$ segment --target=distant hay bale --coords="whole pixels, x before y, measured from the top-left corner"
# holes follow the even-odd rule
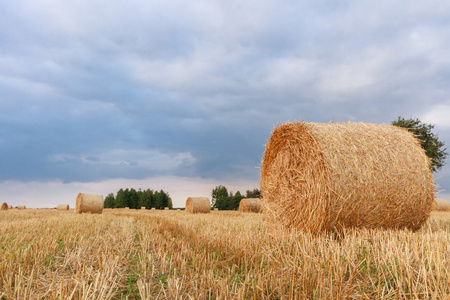
[[[18,205],[18,207],[16,207],[20,210],[25,210],[26,208],[26,206],[24,205]]]
[[[169,207],[165,207],[164,210],[169,210]]]
[[[7,203],[2,203],[0,206],[0,211],[7,210],[10,208],[8,207]]]
[[[430,169],[430,162],[419,142],[410,132],[405,129],[388,125],[353,123],[330,123],[326,124],[298,122],[284,124],[274,129],[267,143],[261,166],[261,177],[260,181],[264,207],[268,220],[283,227],[316,233],[329,230],[340,230],[345,227],[386,228],[407,228],[413,230],[419,229],[428,219],[434,198],[435,186]]]
[[[436,198],[435,200],[434,198],[433,206],[432,210],[437,211],[450,211],[450,204],[447,200],[443,199]]]
[[[152,210],[156,210],[156,208],[154,207],[152,208],[150,209]]]
[[[101,214],[103,211],[104,206],[103,197],[102,195],[93,194],[79,193],[76,199],[76,206],[75,213],[80,214],[80,213],[84,213]]]
[[[57,205],[56,209],[59,210],[69,210],[69,205],[67,204],[59,204],[61,205]]]
[[[219,209],[218,208],[214,208],[214,211],[218,211]]]
[[[126,210],[130,209],[128,208],[130,207],[125,207]]]
[[[141,206],[141,210],[145,210],[146,208],[144,205],[142,208]]]
[[[240,202],[239,207],[239,211],[244,212],[252,212],[257,213],[261,212],[261,200],[258,198],[248,198],[246,199],[242,199]]]
[[[186,205],[185,210],[190,213],[210,213],[211,208],[209,199],[206,197],[189,197],[186,201]]]
[[[8,205],[8,209],[12,209],[13,208],[12,205]]]

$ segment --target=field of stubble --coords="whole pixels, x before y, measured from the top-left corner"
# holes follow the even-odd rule
[[[450,212],[434,212],[428,223],[419,232],[375,230],[349,230],[340,240],[326,235],[315,237],[300,233],[289,233],[272,230],[265,222],[262,214],[216,211],[209,214],[189,214],[183,211],[159,211],[107,210],[101,215],[77,215],[70,211],[42,210],[11,210],[0,212],[0,299],[298,299],[450,299]]]

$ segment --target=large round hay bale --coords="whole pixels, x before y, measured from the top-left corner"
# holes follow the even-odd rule
[[[104,205],[103,200],[103,196],[101,195],[93,194],[79,193],[76,199],[76,206],[75,213],[86,213],[101,214],[103,211]]]
[[[0,206],[0,211],[4,210],[8,210],[9,207],[8,207],[7,203],[2,203]]]
[[[16,207],[20,210],[25,210],[26,208],[26,206],[24,205],[18,205],[18,207]]]
[[[185,210],[190,213],[210,213],[211,209],[210,200],[206,197],[189,197],[186,201],[186,205]]]
[[[443,199],[436,198],[433,202],[433,205],[432,210],[437,211],[450,211],[450,204],[447,200]]]
[[[252,212],[257,213],[261,212],[261,200],[258,198],[245,198],[241,200],[239,206],[239,211],[244,212]]]
[[[69,205],[67,204],[59,204],[61,205],[57,205],[56,209],[59,210],[69,210]]]
[[[330,123],[326,124],[297,122],[284,124],[274,129],[266,145],[261,168],[261,188],[264,206],[269,220],[286,228],[293,228],[314,233],[326,230],[340,230],[345,227],[388,228],[408,228],[412,230],[418,230],[428,219],[434,198],[435,186],[430,169],[430,161],[416,138],[405,129],[388,125],[353,123]]]

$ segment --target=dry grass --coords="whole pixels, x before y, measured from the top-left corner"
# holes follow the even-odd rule
[[[212,214],[190,214],[186,212],[168,211],[147,212],[143,211],[105,210],[103,214],[75,214],[65,211],[31,209],[24,211],[14,210],[0,213],[0,298],[13,299],[299,299],[448,299],[450,295],[450,212],[433,212],[429,220],[420,230],[413,232],[406,230],[348,229],[339,237],[290,232],[274,231],[267,226],[261,214],[242,214],[238,212],[216,212]]]
[[[314,233],[331,230],[341,231],[345,228],[406,228],[417,231],[426,221],[433,205],[435,187],[429,167],[429,160],[416,138],[406,130],[395,126],[357,123],[330,123],[326,124],[297,122],[284,124],[274,129],[267,144],[261,167],[261,189],[263,197],[263,205],[272,224]]]

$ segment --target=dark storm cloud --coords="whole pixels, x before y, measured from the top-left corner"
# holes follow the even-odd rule
[[[66,3],[55,1],[26,1],[0,3],[0,155],[1,159],[0,180],[36,180],[89,181],[113,178],[140,178],[163,176],[205,177],[209,178],[236,177],[257,181],[265,142],[274,126],[280,122],[302,120],[314,122],[347,121],[389,123],[399,116],[418,117],[435,124],[441,138],[450,141],[450,124],[446,116],[450,111],[449,91],[450,57],[447,53],[450,47],[449,4],[439,1],[425,3],[361,1],[357,3],[320,1],[310,3],[299,1],[200,1],[130,2],[118,4],[106,1]],[[450,189],[448,176],[445,170],[439,180],[443,188]]]

